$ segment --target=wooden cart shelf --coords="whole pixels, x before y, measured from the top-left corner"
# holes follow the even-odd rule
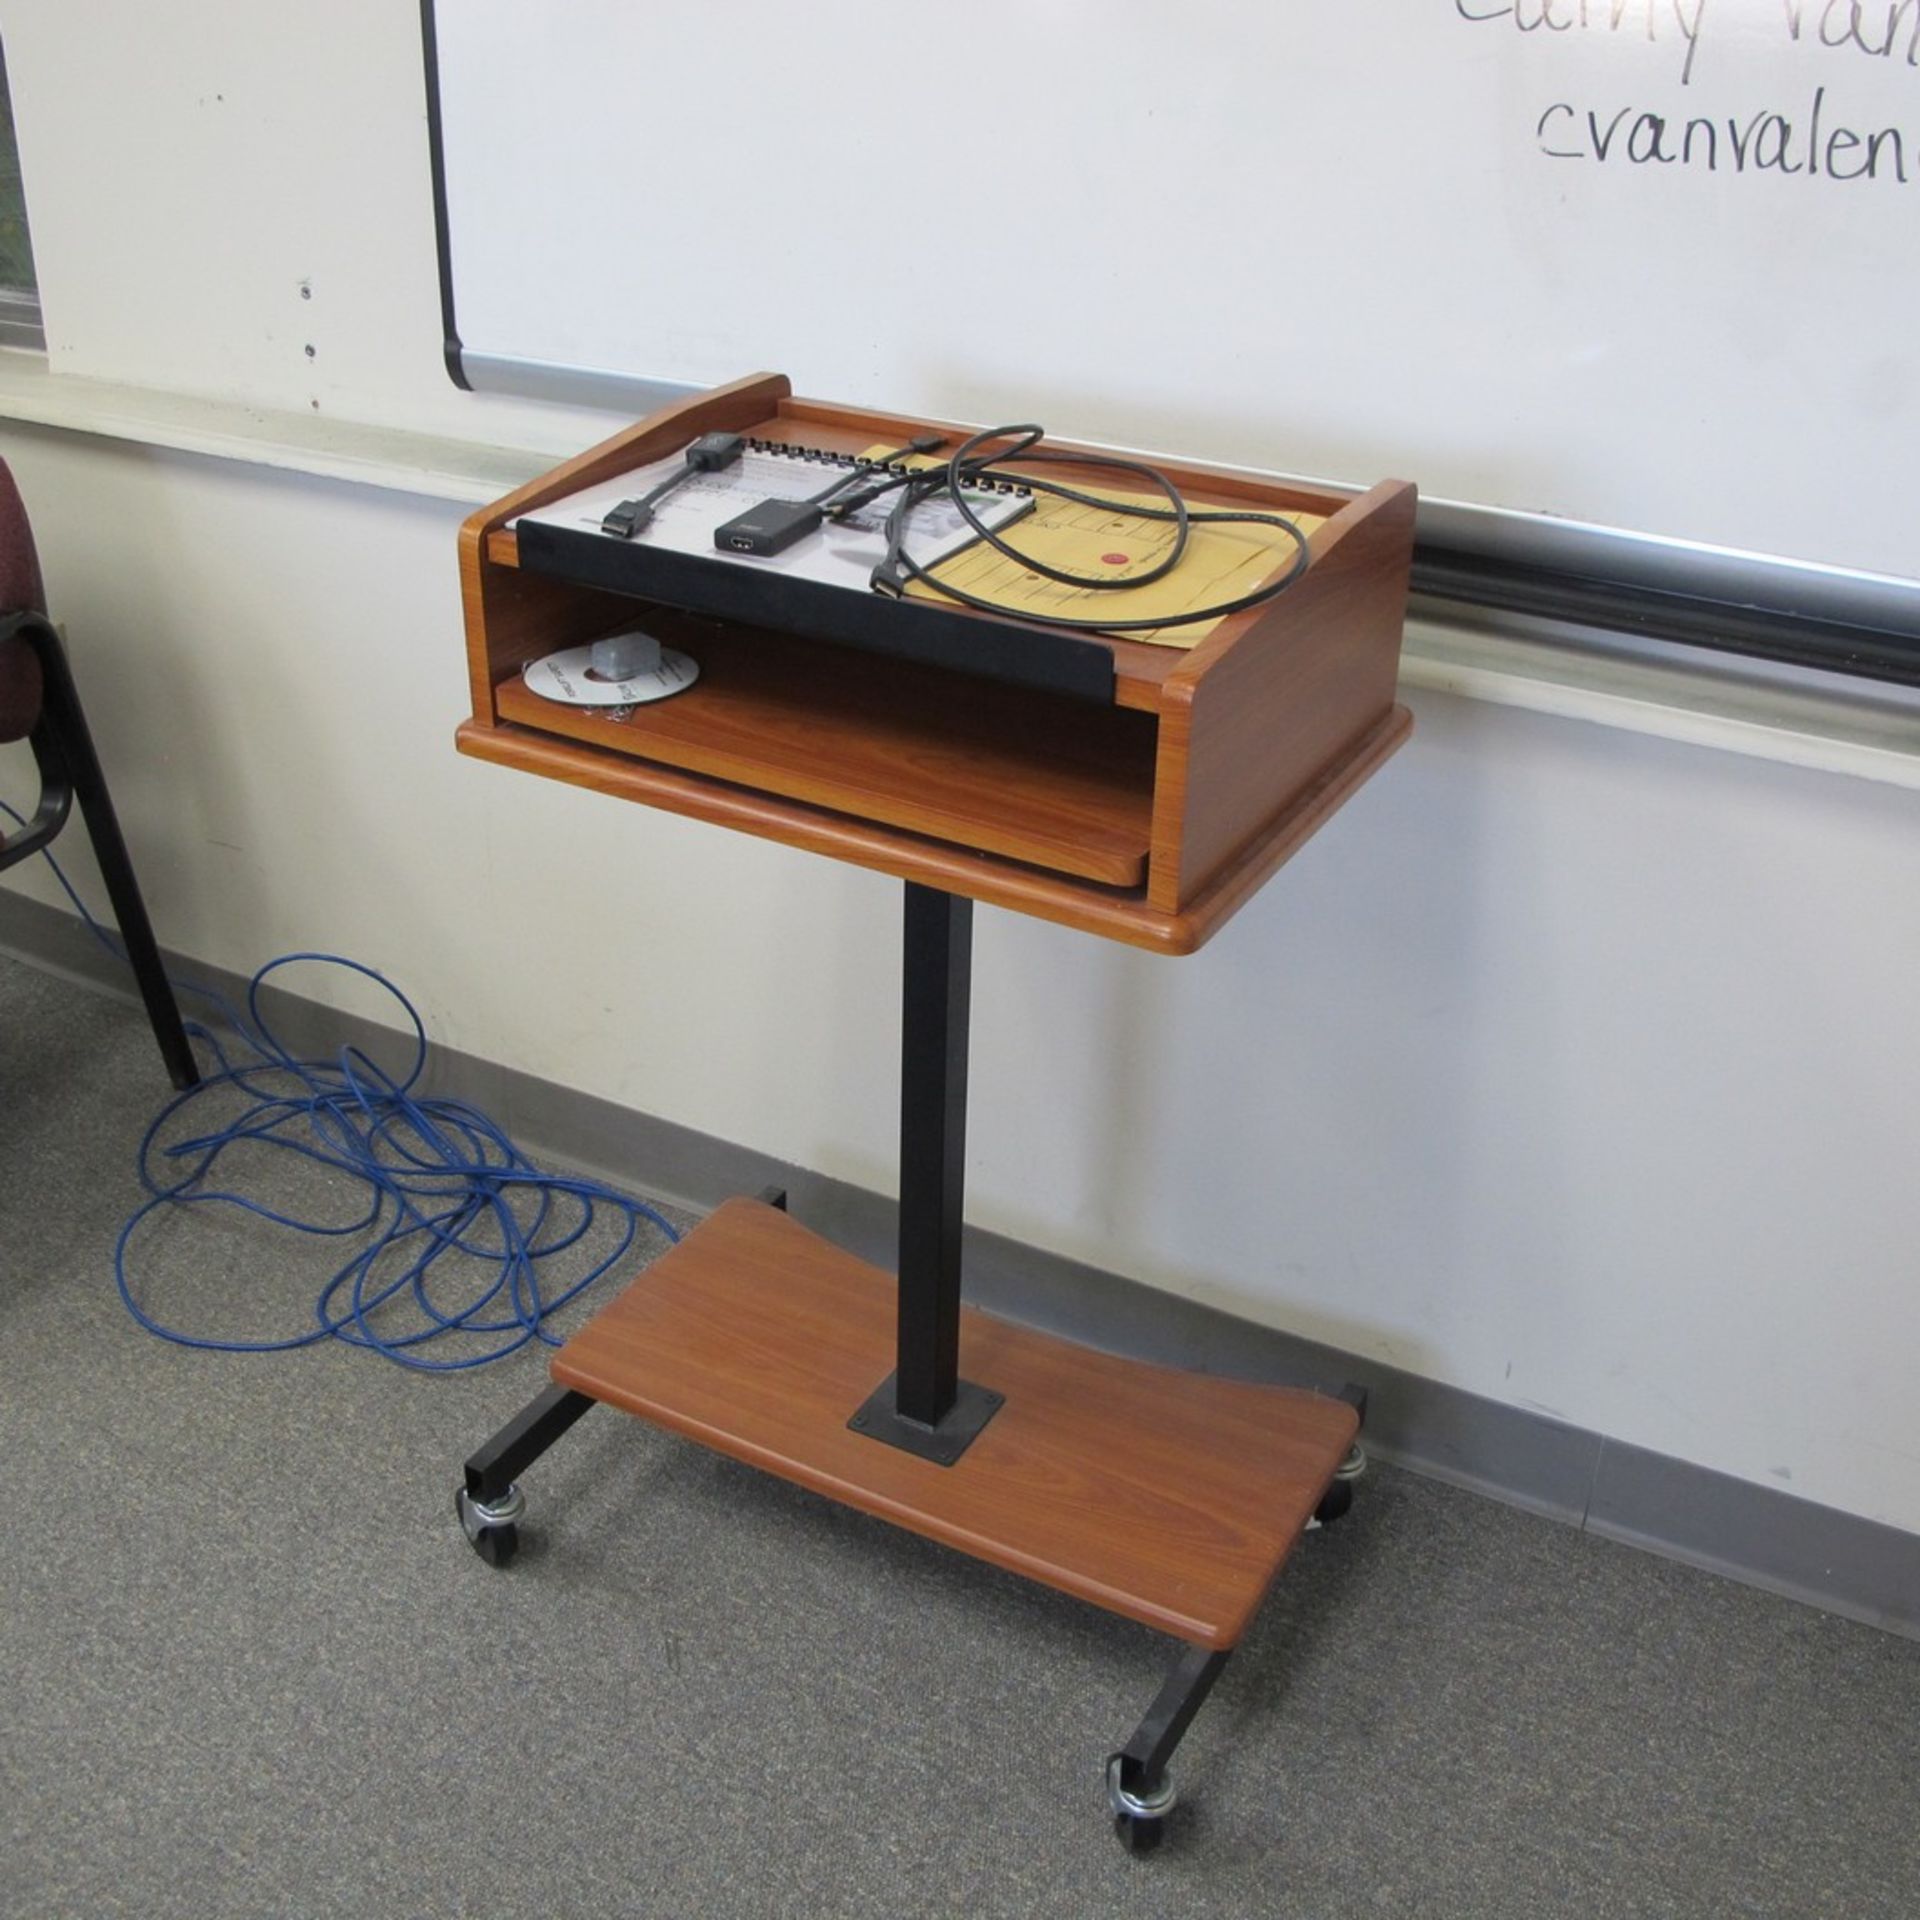
[[[861,1510],[1200,1646],[1234,1646],[1355,1439],[1359,1415],[1347,1402],[1305,1391],[1222,1380],[1117,1358],[963,1307],[960,1371],[1006,1399],[956,1471],[871,1441],[848,1422],[894,1364],[896,1281],[767,1205],[732,1199],[642,1273],[553,1358],[555,1381]]]
[[[1117,887],[1139,887],[1144,881],[1150,836],[1154,727],[1142,714],[1027,691],[768,631],[732,628],[665,610],[648,615],[648,631],[700,661],[700,680],[686,692],[611,721],[600,709],[559,706],[512,679],[495,692],[499,714],[513,724],[700,774],[956,845],[993,848],[1008,858]]]

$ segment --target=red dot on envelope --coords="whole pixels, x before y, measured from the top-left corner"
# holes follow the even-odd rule
[[[1123,565],[1128,563],[1129,558],[1127,554],[1119,552],[1109,552],[1102,556],[1103,562],[1110,565]]]

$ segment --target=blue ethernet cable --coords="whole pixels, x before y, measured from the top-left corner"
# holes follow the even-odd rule
[[[231,1030],[228,1044],[209,1026],[189,1019],[186,1030],[210,1049],[218,1069],[167,1102],[142,1135],[136,1165],[145,1196],[117,1235],[115,1282],[129,1314],[150,1333],[183,1346],[225,1352],[283,1352],[333,1338],[420,1371],[457,1372],[500,1359],[533,1341],[561,1344],[549,1323],[628,1254],[644,1218],[673,1241],[679,1232],[656,1208],[595,1180],[542,1171],[489,1116],[467,1103],[419,1094],[429,1046],[420,1013],[400,988],[372,967],[335,954],[309,951],[286,954],[258,969],[249,983],[244,1014],[211,988],[175,980],[176,991],[209,1000]],[[204,1207],[235,1209],[300,1234],[356,1241],[313,1304],[313,1324],[276,1338],[224,1338],[182,1331],[142,1306],[130,1274],[130,1251],[144,1222],[163,1211]],[[297,964],[341,968],[375,984],[399,1004],[412,1037],[410,1059],[397,1080],[357,1047],[344,1047],[333,1062],[299,1059],[282,1043],[262,1009],[262,990],[276,974]],[[221,1161],[241,1147],[285,1153],[317,1164],[365,1195],[365,1208],[344,1224],[323,1222],[267,1205],[218,1180]],[[623,1217],[617,1244],[582,1275],[549,1286],[540,1265],[578,1245],[592,1232],[602,1206]],[[42,854],[93,937],[119,961],[125,951],[89,910],[49,849]],[[217,1121],[193,1124],[223,1094],[228,1111]],[[461,1348],[452,1358],[425,1351],[436,1341]],[[1,801],[0,811],[23,826],[23,817]]]

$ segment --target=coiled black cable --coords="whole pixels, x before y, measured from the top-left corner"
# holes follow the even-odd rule
[[[1190,508],[1173,481],[1155,468],[1120,456],[1044,449],[1044,429],[1033,422],[984,429],[958,446],[943,468],[929,468],[872,482],[838,504],[843,514],[892,492],[899,494],[886,521],[887,553],[870,577],[874,589],[898,597],[912,580],[959,604],[1045,626],[1122,633],[1209,622],[1274,599],[1303,573],[1310,559],[1305,536],[1294,522],[1280,514],[1240,509]],[[1032,573],[1073,589],[1114,592],[1138,589],[1165,578],[1185,559],[1194,526],[1231,523],[1269,525],[1281,529],[1293,543],[1293,559],[1281,575],[1231,600],[1167,615],[1128,620],[1096,614],[1050,614],[998,603],[940,579],[913,559],[905,546],[914,508],[941,497],[950,498],[965,525],[994,551]],[[982,517],[969,497],[988,487],[1003,491],[1014,487],[1172,525],[1172,539],[1165,555],[1145,572],[1124,578],[1060,569],[1012,544]],[[1117,502],[1023,470],[1043,461],[1095,468],[1144,480],[1167,497],[1166,507]],[[1002,440],[1012,443],[991,453],[980,450]],[[1002,464],[1021,461],[1017,472]]]

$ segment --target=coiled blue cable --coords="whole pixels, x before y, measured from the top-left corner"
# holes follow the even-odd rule
[[[375,969],[337,955],[301,951],[267,962],[249,982],[244,1016],[216,992],[188,981],[175,988],[211,1001],[231,1027],[237,1060],[215,1032],[196,1020],[184,1024],[211,1049],[218,1069],[167,1103],[145,1131],[136,1160],[146,1195],[115,1241],[115,1280],[128,1312],[147,1330],[179,1345],[228,1352],[285,1351],[333,1338],[423,1371],[458,1371],[495,1361],[533,1341],[561,1344],[548,1322],[614,1267],[632,1247],[642,1218],[676,1241],[679,1233],[656,1208],[590,1179],[542,1172],[487,1115],[465,1103],[415,1094],[428,1055],[424,1024],[407,995]],[[140,1305],[128,1273],[128,1250],[143,1222],[162,1209],[228,1206],[305,1235],[357,1238],[354,1249],[319,1292],[312,1325],[278,1339],[231,1339],[192,1334],[168,1325]],[[275,973],[300,963],[342,968],[376,984],[398,1003],[413,1034],[411,1060],[397,1081],[358,1048],[345,1047],[333,1063],[298,1059],[281,1043],[261,1009],[261,990]],[[221,1157],[242,1144],[287,1153],[320,1165],[366,1192],[365,1212],[343,1225],[304,1219],[213,1182]],[[617,1244],[583,1275],[546,1290],[540,1264],[585,1240],[604,1205],[623,1217]],[[243,1099],[238,1114],[161,1143],[169,1123],[227,1088]],[[124,963],[124,949],[93,916],[49,850],[42,850],[60,885],[98,941]],[[437,1358],[423,1349],[457,1335],[458,1356]],[[24,826],[23,817],[0,801],[0,811]]]

